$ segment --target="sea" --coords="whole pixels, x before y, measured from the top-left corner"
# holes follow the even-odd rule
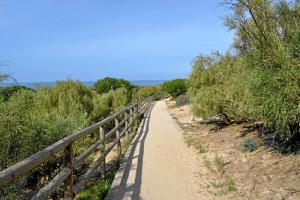
[[[53,86],[56,82],[20,82],[2,82],[4,83],[0,83],[0,87],[6,87],[16,85],[22,85],[26,87],[35,89],[35,88],[43,86]],[[147,86],[160,85],[166,81],[167,80],[132,80],[131,83],[132,84],[140,86]],[[95,81],[81,81],[83,84],[89,87],[94,85],[97,82]]]

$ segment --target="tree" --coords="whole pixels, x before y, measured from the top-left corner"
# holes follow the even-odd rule
[[[94,89],[100,94],[107,93],[111,90],[115,90],[121,87],[125,87],[128,91],[131,91],[133,86],[131,84],[129,81],[123,79],[119,79],[108,77],[105,78],[100,80],[98,80],[94,85]]]
[[[11,75],[6,73],[0,72],[0,83],[7,80],[10,80],[14,82],[17,82]],[[4,64],[5,63],[0,62],[0,67],[3,66],[8,66]]]
[[[177,78],[179,79],[176,79],[163,83],[161,87],[162,91],[168,92],[173,98],[175,98],[187,92],[188,88],[188,81],[187,79],[183,79]]]
[[[218,52],[216,52],[211,55],[206,56],[202,55],[198,56],[193,63],[193,70],[189,77],[190,83],[189,93],[191,97],[191,106],[194,114],[203,118],[210,118],[214,116],[222,117],[226,122],[230,123],[240,121],[247,120],[247,116],[243,107],[245,99],[245,85],[247,82],[247,76],[248,76],[243,59],[232,55],[228,53],[226,55],[222,55]]]
[[[294,148],[290,145],[300,139],[300,111],[299,107],[300,97],[300,30],[300,5],[299,1],[275,0],[230,0],[222,3],[231,10],[231,14],[226,18],[226,23],[229,28],[236,30],[236,36],[234,46],[239,54],[245,58],[246,62],[246,67],[249,72],[249,83],[246,89],[247,93],[247,102],[246,107],[255,119],[263,121],[267,127],[275,132],[278,139],[285,143],[288,148]]]
[[[17,93],[22,90],[32,90],[33,92],[33,89],[25,87],[26,86],[19,85],[16,85],[12,86],[6,87],[1,90],[0,91],[0,100],[7,101],[13,94]]]

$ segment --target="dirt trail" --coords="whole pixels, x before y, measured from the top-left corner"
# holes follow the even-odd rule
[[[165,101],[158,101],[151,112],[147,114],[131,146],[119,171],[106,198],[107,199],[137,199],[150,200],[155,199],[159,200],[176,199],[180,200],[204,199],[211,199],[211,195],[206,192],[206,184],[199,182],[200,170],[200,162],[199,157],[193,149],[188,147],[184,142],[183,131],[174,119],[168,113]]]

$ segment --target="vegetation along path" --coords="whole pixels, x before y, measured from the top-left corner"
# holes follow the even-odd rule
[[[199,171],[197,163],[200,162],[197,157],[195,152],[184,143],[183,135],[183,131],[174,119],[168,113],[165,101],[158,101],[151,112],[151,109],[145,117],[145,119],[132,143],[130,148],[120,169],[116,176],[111,188],[106,199],[191,199],[203,199],[207,195],[204,188],[199,185],[198,178]]]

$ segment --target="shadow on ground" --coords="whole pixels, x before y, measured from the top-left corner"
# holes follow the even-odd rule
[[[144,114],[144,118],[138,129],[137,133],[131,144],[119,169],[117,173],[109,191],[105,199],[106,200],[111,200],[132,199],[136,200],[141,199],[140,194],[142,178],[143,162],[144,150],[145,140],[147,136],[149,129],[150,115],[152,110],[156,103],[153,103],[148,111]]]

